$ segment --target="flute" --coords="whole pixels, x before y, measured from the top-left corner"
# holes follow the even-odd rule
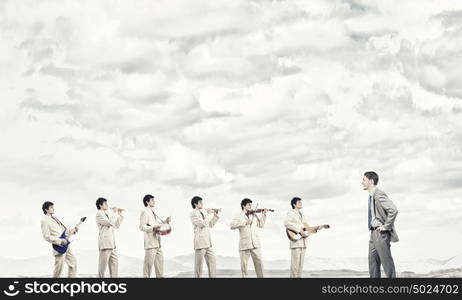
[[[116,207],[111,207],[112,210],[116,210],[120,212],[123,212],[125,209],[120,208]]]

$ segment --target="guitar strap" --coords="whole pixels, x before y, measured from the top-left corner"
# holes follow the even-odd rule
[[[151,209],[151,211],[153,214],[156,221],[157,223],[159,219],[161,222],[161,223],[165,223],[161,220],[163,219],[161,219],[155,214],[154,210]],[[161,246],[161,241],[159,237],[159,246]]]
[[[153,213],[153,214],[156,221],[157,223],[159,219],[160,221],[160,223],[164,223],[165,222],[161,220],[163,219],[161,219],[157,216],[153,210],[150,211]]]
[[[301,220],[302,226],[304,226],[303,219],[303,215],[301,211],[299,209],[300,222]],[[308,230],[308,229],[309,228],[305,229]],[[304,240],[306,238],[305,236]]]
[[[54,220],[61,226],[66,230],[67,230],[67,227],[56,218],[57,217],[52,216],[50,217]]]

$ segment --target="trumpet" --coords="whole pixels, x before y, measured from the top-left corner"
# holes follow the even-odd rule
[[[221,207],[220,209],[210,208],[205,209],[210,213],[211,212],[215,212],[213,213],[218,214],[220,211],[221,213]]]

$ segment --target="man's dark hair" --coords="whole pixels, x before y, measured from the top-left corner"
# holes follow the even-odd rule
[[[241,202],[241,209],[245,209],[244,208],[248,203],[252,203],[252,200],[248,199],[249,198],[244,198]]]
[[[369,179],[374,181],[374,185],[377,185],[379,181],[379,177],[378,174],[372,171],[367,171],[369,172],[365,172],[364,175],[366,177]]]
[[[290,203],[292,208],[294,209],[296,205],[297,202],[302,200],[300,199],[302,198],[296,197],[292,198],[292,199]]]
[[[143,199],[143,203],[146,208],[148,206],[148,202],[152,199],[154,198],[154,196],[150,194],[148,194],[144,196]]]
[[[45,201],[47,202],[44,202],[42,206],[42,210],[45,215],[47,214],[46,210],[50,208],[48,207],[55,205],[51,202],[49,201]]]
[[[198,196],[194,196],[191,201],[192,208],[196,208],[196,205],[200,202],[198,201],[202,201],[202,198]]]
[[[102,198],[98,198],[96,201],[96,206],[98,210],[99,210],[104,203],[104,202],[108,202],[107,201],[106,199],[101,197]]]

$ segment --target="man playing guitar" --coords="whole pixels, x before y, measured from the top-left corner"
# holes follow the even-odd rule
[[[60,237],[64,231],[68,235],[74,234],[77,232],[78,228],[67,229],[54,215],[54,204],[48,201],[43,203],[42,208],[43,212],[45,215],[41,222],[41,229],[44,240],[54,245],[62,246],[67,244],[69,241]],[[53,275],[54,279],[60,277],[63,269],[64,263],[66,263],[68,267],[68,278],[76,277],[77,263],[74,255],[69,246],[65,253],[61,254],[55,250],[52,251],[55,259]]]
[[[284,222],[284,226],[286,227],[287,234],[290,240],[291,256],[290,278],[299,278],[302,276],[305,252],[306,250],[306,239],[310,234],[314,233],[323,228],[329,228],[329,225],[314,226],[310,227],[304,215],[302,214],[301,210],[303,206],[302,203],[301,198],[295,196],[291,201],[292,210],[289,211]]]

